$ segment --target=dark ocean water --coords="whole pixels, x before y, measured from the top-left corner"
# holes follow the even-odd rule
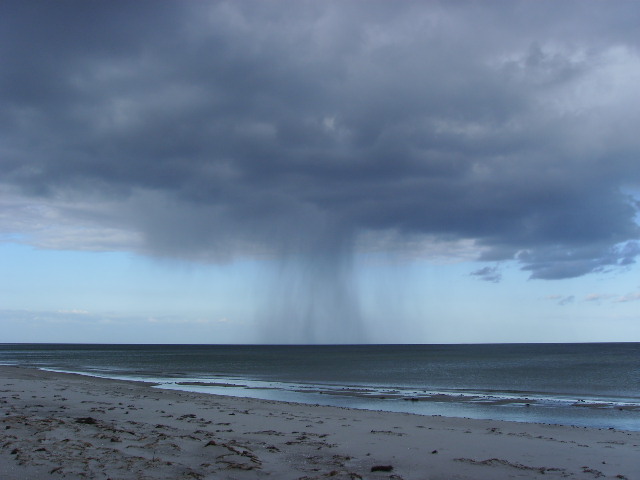
[[[434,415],[498,419],[634,430],[640,430],[640,343],[612,344],[508,344],[486,345],[382,345],[330,346],[92,345],[0,344],[0,364],[29,366],[113,378],[142,380],[157,383],[159,387],[228,395]]]

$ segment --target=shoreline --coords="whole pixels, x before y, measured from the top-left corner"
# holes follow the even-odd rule
[[[427,479],[563,478],[636,478],[640,467],[640,432],[515,422],[418,415],[204,394],[154,388],[146,382],[126,381],[0,365],[0,479],[98,478],[129,479],[249,479],[266,477],[289,479],[358,478]]]
[[[0,366],[13,366],[21,368],[32,368],[48,372],[83,376],[91,378],[130,382],[140,382],[152,388],[239,398],[249,398],[307,405],[322,405],[364,410],[414,414],[425,416],[441,416],[455,418],[470,418],[480,420],[494,420],[596,428],[613,428],[619,430],[640,431],[640,403],[634,398],[610,398],[593,395],[575,395],[534,392],[484,392],[469,390],[451,392],[426,390],[401,387],[386,387],[359,385],[351,386],[340,384],[312,384],[229,378],[223,376],[218,379],[201,378],[195,377],[191,380],[104,374],[95,372],[66,370],[51,367],[21,366],[13,364],[0,364]]]

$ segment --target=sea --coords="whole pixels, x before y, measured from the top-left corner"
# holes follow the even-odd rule
[[[0,364],[21,366],[107,378],[148,382],[155,388],[321,405],[431,415],[553,424],[640,431],[640,343],[595,343],[588,344],[382,345],[107,345],[85,344],[0,344]]]

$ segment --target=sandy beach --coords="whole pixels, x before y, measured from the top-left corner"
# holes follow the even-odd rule
[[[146,384],[2,366],[0,370],[0,474],[1,480],[70,478],[114,479],[248,479],[257,478],[296,479],[406,479],[601,478],[640,479],[640,432],[401,414],[288,403],[156,389]]]

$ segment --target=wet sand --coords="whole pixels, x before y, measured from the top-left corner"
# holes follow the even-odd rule
[[[155,389],[144,383],[109,380],[21,368],[0,366],[0,479],[235,479],[431,479],[582,478],[640,479],[640,432],[413,415],[298,404]]]

